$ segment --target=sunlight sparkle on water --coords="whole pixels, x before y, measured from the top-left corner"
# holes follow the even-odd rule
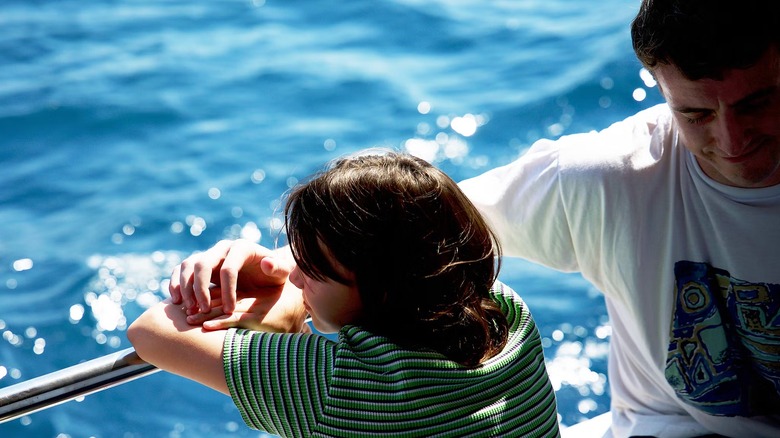
[[[488,117],[484,115],[476,115],[468,113],[462,116],[456,116],[440,115],[436,117],[435,128],[440,129],[437,133],[432,125],[422,122],[417,125],[416,137],[410,138],[403,142],[403,149],[410,154],[434,164],[446,160],[459,164],[466,163],[475,167],[486,165],[487,161],[482,157],[475,157],[471,160],[467,161],[471,149],[467,139],[475,134],[479,128],[488,122]],[[423,114],[430,110],[428,102],[421,102],[417,109]],[[433,139],[428,138],[433,134]]]
[[[457,133],[466,137],[470,137],[476,133],[478,125],[477,118],[471,114],[467,114],[462,117],[457,117],[453,118],[450,124],[451,128]]]
[[[582,397],[586,397],[578,406],[578,410],[583,414],[597,409],[597,404],[587,396],[601,396],[607,392],[607,376],[592,370],[592,360],[606,360],[609,348],[609,343],[603,340],[609,336],[611,329],[608,325],[601,325],[595,329],[597,339],[588,336],[588,330],[581,326],[573,327],[569,324],[565,324],[551,333],[552,340],[558,345],[554,355],[546,364],[553,388],[558,391],[565,386],[573,387]],[[542,339],[547,349],[552,346],[552,342],[548,339]]]
[[[240,234],[240,238],[248,240],[258,243],[262,236],[262,232],[258,227],[256,223],[250,221],[245,225],[241,229]]]
[[[144,309],[150,307],[160,301],[162,296],[167,295],[167,278],[175,265],[181,262],[181,256],[177,253],[156,251],[151,254],[129,254],[114,256],[91,256],[86,264],[96,272],[95,278],[90,282],[84,294],[84,305],[76,303],[69,308],[70,323],[77,324],[92,320],[83,318],[88,308],[96,324],[91,330],[92,336],[97,343],[117,347],[121,345],[121,337],[110,333],[126,330],[128,323],[124,310],[125,306],[131,302]],[[46,343],[36,341],[36,346],[42,351]]]
[[[281,230],[284,226],[284,222],[281,218],[275,217],[270,219],[269,227],[272,232],[278,231]]]
[[[253,183],[258,184],[262,182],[265,179],[266,175],[265,171],[261,169],[257,169],[252,173],[250,178]]]
[[[190,226],[190,234],[196,237],[201,235],[203,231],[208,227],[204,218],[192,215],[188,215],[186,219],[186,223]]]
[[[113,331],[125,323],[120,302],[110,294],[100,294],[95,301],[94,299],[90,304],[93,314],[97,320],[99,331]]]
[[[583,414],[587,414],[592,411],[596,411],[598,408],[598,404],[594,400],[586,398],[582,400],[578,403],[578,411]]]
[[[172,233],[177,234],[181,233],[184,229],[184,225],[182,222],[176,221],[172,223],[170,228]]]
[[[469,147],[467,143],[463,140],[459,138],[453,138],[444,145],[443,152],[445,158],[454,162],[458,162],[464,159],[468,155],[469,151]]]
[[[640,102],[644,100],[647,96],[647,91],[642,88],[638,88],[633,91],[632,96],[637,102]]]
[[[33,263],[32,259],[28,258],[23,258],[17,260],[13,262],[13,269],[18,272],[25,271],[33,268]]]
[[[42,338],[37,338],[34,342],[33,352],[38,355],[43,354],[46,345],[46,341]]]
[[[418,135],[425,136],[426,136],[432,132],[432,128],[431,128],[430,124],[429,124],[425,122],[422,122],[418,123],[416,131]]]
[[[656,87],[657,83],[655,79],[651,73],[646,69],[642,68],[639,73],[639,75],[643,82],[646,87],[651,88]]]
[[[407,152],[417,157],[432,163],[436,159],[439,149],[439,144],[435,141],[416,138],[405,140],[404,147]]]
[[[547,131],[551,136],[555,137],[559,136],[563,133],[564,129],[564,128],[563,124],[559,123],[555,123],[549,126],[548,125]]]
[[[5,340],[10,344],[13,346],[20,346],[23,342],[22,338],[18,335],[14,333],[10,330],[5,330],[7,331],[4,331],[2,336],[4,340]]]
[[[336,142],[334,139],[330,138],[324,141],[323,146],[326,151],[334,151],[336,148]]]

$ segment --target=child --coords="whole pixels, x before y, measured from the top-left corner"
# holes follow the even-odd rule
[[[527,307],[513,291],[495,280],[500,252],[488,226],[454,181],[428,163],[412,156],[390,152],[342,159],[322,173],[291,191],[285,209],[288,242],[297,266],[290,274],[290,282],[302,290],[303,302],[316,330],[327,333],[338,332],[338,342],[312,333],[272,333],[239,329],[205,331],[187,325],[185,309],[166,302],[144,313],[127,332],[139,355],[153,364],[230,394],[248,426],[286,437],[331,436],[559,436],[554,393],[546,373],[539,335]]]

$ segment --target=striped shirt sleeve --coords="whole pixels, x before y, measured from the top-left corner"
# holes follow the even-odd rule
[[[322,402],[325,398],[335,343],[321,336],[310,334],[288,334],[259,332],[240,329],[230,329],[226,335],[223,347],[224,372],[231,396],[245,422],[249,427],[282,436],[310,436],[323,411]]]

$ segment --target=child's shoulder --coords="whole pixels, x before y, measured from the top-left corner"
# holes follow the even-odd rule
[[[497,280],[490,289],[490,296],[501,305],[503,310],[503,305],[514,307],[526,308],[526,306],[520,295],[509,286]]]

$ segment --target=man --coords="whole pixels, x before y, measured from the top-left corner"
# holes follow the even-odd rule
[[[780,156],[780,2],[768,0],[644,0],[631,29],[635,51],[648,70],[652,72],[667,103],[644,111],[600,132],[567,136],[555,141],[540,140],[518,160],[460,184],[485,215],[501,240],[505,255],[522,257],[562,271],[578,271],[604,293],[613,330],[609,363],[613,436],[685,437],[718,434],[739,437],[780,436]],[[268,303],[247,311],[245,302],[235,303],[236,281],[283,283],[290,264],[285,257],[265,257],[270,251],[242,242],[222,242],[210,250],[185,261],[172,277],[171,292],[175,300],[200,304],[204,313],[191,317],[191,323],[200,323],[221,313],[209,307],[208,281],[222,285],[225,316],[206,323],[206,328],[217,328],[249,321],[282,331],[285,311],[296,308],[294,293],[288,307],[278,305],[263,319]]]

